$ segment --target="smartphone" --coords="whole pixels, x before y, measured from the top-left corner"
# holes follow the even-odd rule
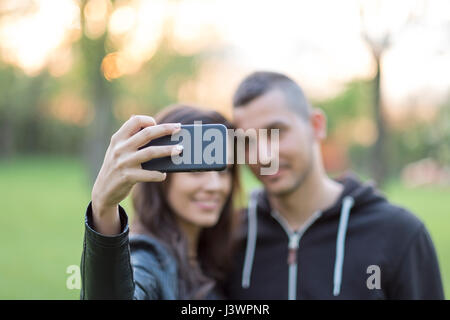
[[[221,124],[195,124],[191,125],[182,125],[180,131],[174,134],[161,137],[151,141],[140,149],[151,146],[172,145],[179,144],[183,146],[183,151],[178,155],[152,159],[141,164],[143,169],[164,172],[179,172],[202,171],[220,171],[226,169],[227,165],[227,128]]]

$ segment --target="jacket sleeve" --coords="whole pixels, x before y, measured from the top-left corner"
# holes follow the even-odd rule
[[[135,283],[133,269],[130,258],[128,218],[123,208],[119,205],[119,210],[121,225],[121,231],[118,235],[109,236],[101,234],[94,230],[92,216],[92,206],[90,202],[86,211],[85,222],[85,231],[83,245],[83,249],[80,268],[82,280],[82,286],[80,296],[81,299],[119,299],[123,300],[136,299],[150,299],[148,293],[143,286]],[[140,268],[137,272],[144,279],[151,280],[151,275],[148,270]]]
[[[392,287],[390,289],[390,299],[404,300],[419,299],[430,299],[439,300],[444,299],[444,295],[442,283],[437,256],[430,235],[423,224],[411,241],[405,253],[401,258],[397,268],[396,269]]]

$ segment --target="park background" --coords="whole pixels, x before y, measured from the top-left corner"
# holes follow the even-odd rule
[[[255,70],[270,70],[286,73],[301,85],[314,106],[323,108],[328,116],[328,136],[322,147],[327,170],[333,177],[351,168],[365,180],[374,180],[392,202],[410,209],[425,223],[436,246],[447,298],[450,294],[450,17],[450,2],[443,0],[402,1],[366,0],[268,1],[162,0],[0,0],[0,195],[2,210],[0,217],[0,299],[78,299],[80,290],[67,288],[67,267],[80,263],[82,247],[85,209],[90,199],[90,191],[112,133],[133,114],[154,114],[169,104],[183,102],[217,110],[230,117],[232,92],[244,76]],[[247,170],[243,170],[245,192],[259,185]],[[132,215],[130,198],[122,203]]]

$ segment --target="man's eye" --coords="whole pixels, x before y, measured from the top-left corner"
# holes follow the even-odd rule
[[[267,132],[267,136],[269,139],[272,135],[272,132],[273,134],[275,130],[279,130],[277,131],[280,132],[280,129],[276,128],[270,128],[272,129],[268,129]]]
[[[273,132],[275,133],[277,131],[278,131],[278,135],[280,135],[286,130],[283,128],[277,128],[272,130],[277,130]],[[269,137],[271,135],[269,132]],[[270,131],[272,131],[271,129]]]

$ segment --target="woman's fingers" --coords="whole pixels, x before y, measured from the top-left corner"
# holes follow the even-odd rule
[[[157,171],[151,171],[143,169],[133,168],[135,169],[131,169],[128,173],[128,179],[132,181],[133,183],[142,182],[159,182],[164,181],[166,177],[166,173],[164,173]]]
[[[116,140],[117,141],[124,140],[132,136],[142,128],[145,128],[151,126],[155,126],[156,122],[153,117],[142,115],[134,115],[122,125],[120,129],[112,136],[112,141]]]
[[[182,124],[178,123],[168,123],[152,126],[147,127],[141,130],[128,139],[126,143],[133,151],[140,147],[146,144],[150,141],[163,136],[169,135],[175,133],[180,130]]]
[[[130,164],[134,165],[143,163],[152,159],[175,155],[177,155],[181,153],[184,148],[180,145],[170,145],[166,146],[152,146],[144,148],[133,153],[130,158]]]

